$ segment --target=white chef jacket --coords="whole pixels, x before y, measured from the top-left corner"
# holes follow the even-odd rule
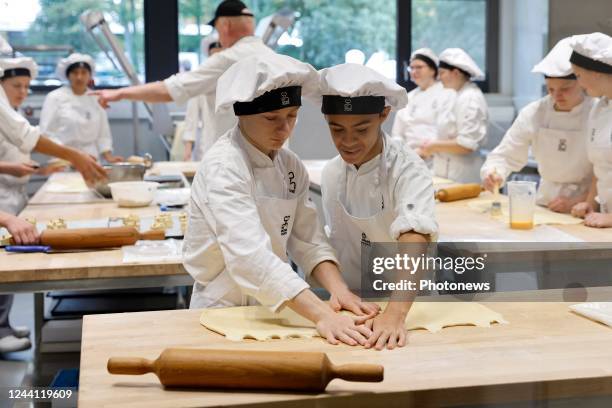
[[[26,119],[11,107],[3,88],[0,85],[0,139],[4,140],[18,148],[21,152],[29,154],[35,147],[41,135],[39,128],[31,125]]]
[[[385,134],[385,146],[383,152],[358,168],[345,162],[340,155],[330,160],[325,166],[322,172],[321,191],[326,222],[329,226],[333,221],[332,208],[340,189],[346,190],[346,201],[342,203],[353,216],[363,218],[371,216],[381,210],[381,189],[389,191],[392,202],[384,204],[396,209],[393,223],[386,226],[390,236],[397,240],[402,233],[412,231],[423,234],[436,234],[438,230],[435,218],[434,195],[431,173],[421,158],[411,150],[402,147],[401,143]],[[381,179],[380,168],[382,157],[384,157],[387,174],[386,179]],[[347,172],[346,185],[342,186],[336,183],[341,172]]]
[[[412,148],[417,148],[425,141],[436,139],[440,135],[445,138],[454,133],[455,129],[454,107],[455,91],[444,87],[440,82],[436,82],[428,88],[424,90],[418,87],[408,93],[408,103],[406,107],[398,111],[395,117],[391,135],[403,141]]]
[[[324,213],[332,244],[338,253],[340,268],[346,281],[350,288],[357,289],[361,287],[361,245],[367,241],[390,242],[397,240],[402,233],[412,231],[431,236],[435,241],[439,227],[435,219],[434,194],[431,173],[424,162],[416,153],[399,141],[385,135],[383,152],[359,167],[346,163],[339,155],[329,161],[323,169],[321,187]]]
[[[612,213],[612,100],[605,97],[598,99],[590,113],[588,121],[588,134],[587,149],[588,157],[592,164],[594,173],[597,178],[597,186],[598,200],[601,205],[601,211],[607,213]]]
[[[287,260],[273,252],[270,237],[264,229],[257,202],[259,196],[283,200],[296,199],[297,203],[293,219],[293,225],[287,241],[287,251],[292,259],[299,265],[308,277],[316,265],[327,260],[338,263],[333,250],[325,236],[314,205],[309,198],[309,179],[305,167],[294,153],[284,149],[279,150],[273,159],[258,150],[245,139],[237,126],[221,137],[206,154],[200,165],[193,183],[190,203],[189,222],[184,243],[184,267],[195,279],[191,308],[234,306],[249,304],[248,296],[276,311],[288,300],[310,286],[293,271]],[[254,176],[266,172],[269,177],[261,178]]]
[[[48,94],[43,104],[40,120],[40,127],[42,132],[63,144],[83,151],[97,158],[104,152],[113,150],[112,136],[106,111],[99,104],[96,97],[89,95],[75,95],[70,86],[64,86],[53,91]]]
[[[579,105],[567,113],[554,110],[554,100],[548,95],[527,105],[520,113],[500,143],[488,156],[481,170],[482,179],[495,170],[504,180],[513,172],[519,171],[527,164],[530,147],[538,164],[538,169],[541,176],[537,202],[541,205],[546,205],[553,199],[559,196],[572,197],[583,193],[588,189],[592,173],[592,166],[588,159],[586,146],[588,117],[593,105],[593,99],[588,97]]]
[[[30,154],[38,142],[41,134],[38,127],[31,126],[27,120],[12,108],[2,87],[0,85],[0,161],[20,163],[28,162],[30,159]],[[17,177],[5,174],[0,174],[0,210],[16,215],[23,209],[27,202],[26,188],[29,180],[29,176]]]
[[[215,96],[217,81],[226,70],[237,61],[252,55],[263,55],[274,52],[262,42],[260,38],[253,36],[248,36],[241,39],[232,46],[211,56],[201,65],[193,71],[180,73],[167,78],[164,82],[173,100],[179,104],[185,104],[191,98],[201,95],[205,95],[206,101],[203,111],[202,121],[203,125],[199,151],[204,152],[212,146],[219,137],[232,128],[238,122],[231,109],[221,113],[215,114]]]
[[[488,121],[488,107],[484,95],[477,85],[472,82],[467,82],[457,93],[453,110],[455,118],[455,133],[447,137],[441,133],[438,139],[455,139],[459,145],[473,151],[473,153],[464,155],[445,153],[434,153],[433,164],[434,175],[464,183],[473,182],[479,182],[479,171],[483,162],[478,152],[479,148],[486,142],[486,137]]]

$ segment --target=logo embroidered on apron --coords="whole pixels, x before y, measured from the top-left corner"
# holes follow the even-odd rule
[[[561,139],[559,140],[558,151],[565,152],[567,149],[567,140],[565,139]]]
[[[293,171],[289,171],[291,172],[288,172],[289,182],[290,187],[289,190],[291,193],[295,193],[296,191],[296,184],[294,180],[295,179],[295,175]]]
[[[281,226],[281,236],[287,235],[289,222],[291,217],[290,215],[286,215],[283,219],[284,222],[283,223]]]
[[[371,242],[370,241],[365,233],[362,233],[361,236],[361,245],[370,246],[371,246]]]

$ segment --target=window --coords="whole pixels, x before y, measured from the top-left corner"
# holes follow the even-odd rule
[[[141,78],[144,71],[143,0],[3,0],[0,6],[5,8],[0,11],[0,30],[13,47],[14,51],[34,58],[39,65],[40,73],[32,86],[57,86],[61,83],[55,74],[55,68],[59,59],[68,56],[72,51],[91,55],[96,60],[96,71],[94,79],[97,86],[116,86],[125,85],[129,83],[123,72],[116,68],[88,33],[80,21],[81,14],[88,10],[99,10],[103,12],[112,33],[116,35],[131,63]]]
[[[398,41],[398,75],[398,82],[407,87],[413,86],[409,81],[406,71],[411,51],[424,47],[430,48],[438,54],[446,48],[456,47],[463,48],[475,61],[486,75],[485,81],[477,81],[484,91],[496,91],[497,85],[499,0],[397,0],[401,11],[398,13],[400,37]]]
[[[463,48],[474,60],[481,69],[486,73],[486,0],[412,0],[412,50],[424,47],[430,48],[437,54],[447,48],[456,47]]]
[[[265,17],[270,16],[283,9],[295,12],[296,22],[279,38],[277,51],[309,63],[318,69],[345,62],[347,58],[352,61],[361,61],[391,78],[395,78],[396,70],[396,3],[388,0],[245,0],[246,4],[254,13],[259,24]],[[212,33],[211,26],[204,26],[212,17],[218,1],[202,0],[180,0],[179,21],[181,64],[184,67],[196,61],[203,61],[205,57],[201,53],[198,33],[205,36]],[[258,27],[257,32],[262,33],[262,27]]]

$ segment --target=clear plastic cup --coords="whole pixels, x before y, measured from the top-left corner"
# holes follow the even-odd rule
[[[532,229],[534,216],[536,197],[536,183],[529,181],[512,181],[507,184],[508,189],[510,216],[510,227],[513,229]]]

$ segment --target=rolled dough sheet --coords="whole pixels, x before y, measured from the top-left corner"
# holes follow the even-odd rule
[[[310,338],[319,336],[313,323],[288,308],[284,308],[281,312],[276,314],[261,306],[240,307],[209,309],[204,310],[200,317],[200,324],[213,331],[226,336],[229,340],[238,341],[245,339],[253,339],[260,340],[294,338]],[[431,332],[436,332],[445,327],[456,326],[468,326],[489,327],[492,322],[503,324],[507,323],[500,314],[478,303],[470,302],[415,302],[406,318],[406,330],[426,329]],[[386,303],[378,303],[384,311]]]
[[[583,223],[582,219],[573,217],[567,214],[556,213],[540,206],[536,206],[534,214],[534,225],[577,225]],[[490,210],[493,200],[487,199],[489,200],[479,200],[468,202],[468,207],[481,213],[485,213]],[[509,204],[507,198],[501,201],[502,211],[502,215],[494,217],[509,224]]]
[[[452,180],[440,177],[434,176],[433,175],[432,182],[433,180],[433,185],[436,186],[446,184],[453,184],[454,182]]]

